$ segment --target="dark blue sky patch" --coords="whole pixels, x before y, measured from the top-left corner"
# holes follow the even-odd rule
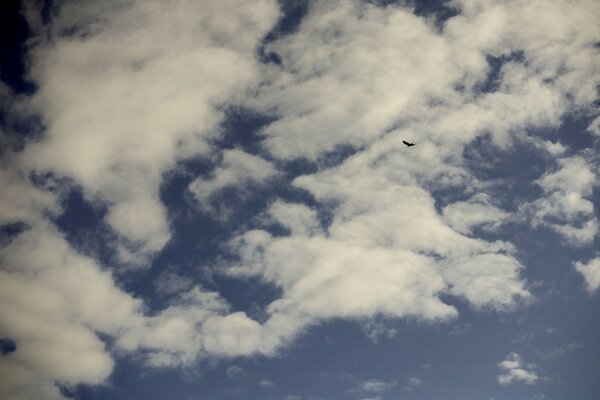
[[[587,128],[597,115],[591,114],[584,110],[568,114],[563,117],[559,126],[555,127],[546,127],[532,130],[532,134],[540,136],[547,140],[554,142],[559,142],[568,148],[565,156],[570,156],[590,148],[590,147],[596,150],[600,150],[600,143],[594,135],[586,130]]]
[[[307,175],[316,173],[319,169],[318,164],[314,161],[304,157],[298,157],[300,158],[291,159],[275,160],[275,164],[278,169],[282,171],[287,171],[290,178],[302,175]]]
[[[367,0],[367,2],[383,7],[398,5],[412,8],[414,14],[421,17],[428,18],[434,21],[434,25],[441,30],[445,22],[449,19],[459,14],[460,10],[456,6],[452,5],[450,0]]]
[[[257,278],[248,278],[242,279],[229,277],[218,273],[213,276],[213,283],[207,287],[218,291],[223,298],[229,303],[234,311],[243,311],[251,318],[263,323],[267,320],[268,316],[266,312],[266,307],[275,300],[281,297],[282,290]]]
[[[2,142],[0,142],[0,157],[4,151],[10,150],[14,152],[21,152],[29,142],[41,140],[46,130],[46,126],[42,119],[39,115],[24,113],[8,107],[3,107],[1,99],[0,101],[0,126],[1,132],[0,134]]]
[[[502,208],[515,210],[524,200],[538,198],[542,193],[541,189],[532,182],[538,179],[551,167],[555,165],[555,161],[542,150],[536,147],[531,143],[514,138],[505,150],[497,146],[493,141],[490,134],[480,136],[464,147],[463,154],[465,166],[478,180],[496,182],[494,198]]]
[[[486,57],[489,68],[486,78],[481,82],[477,83],[473,88],[474,92],[480,95],[497,91],[502,81],[502,68],[506,63],[513,62],[517,62],[521,63],[525,62],[525,53],[522,51],[514,51],[509,54],[505,54],[497,56],[489,54]]]
[[[5,246],[9,244],[14,238],[29,228],[28,224],[21,222],[9,223],[11,224],[0,225],[0,245]]]
[[[221,125],[222,134],[211,142],[214,147],[222,150],[229,149],[238,148],[248,153],[258,155],[264,152],[261,147],[261,143],[264,138],[260,133],[260,129],[277,119],[268,115],[262,114],[250,109],[242,107],[230,107],[225,109],[225,114],[224,119]]]
[[[26,41],[30,35],[28,24],[21,12],[22,8],[22,1],[9,0],[0,2],[0,49],[0,79],[17,93],[32,94],[36,88],[34,84],[25,78],[25,65]]]
[[[440,215],[443,211],[443,208],[448,205],[455,202],[462,201],[466,201],[473,195],[472,190],[468,184],[462,184],[458,186],[447,187],[443,188],[428,188],[432,197],[433,197],[435,203],[434,205],[436,210]]]
[[[270,63],[280,65],[282,61],[280,55],[271,51],[267,51],[267,45],[272,42],[285,35],[290,34],[298,30],[303,19],[309,10],[310,0],[279,0],[279,4],[282,15],[276,25],[267,34],[262,41],[258,49],[258,56],[261,62],[268,64]]]
[[[348,144],[337,144],[335,148],[324,153],[319,156],[317,160],[317,164],[319,167],[319,169],[327,169],[335,167],[343,163],[347,159],[365,149],[361,148]]]
[[[104,218],[107,212],[107,205],[100,203],[93,204],[85,198],[81,188],[71,186],[70,190],[66,192],[62,200],[63,213],[53,221],[59,229],[65,236],[68,242],[83,254],[97,259],[102,263],[109,266],[114,259],[113,250],[109,239],[113,234],[104,222]]]
[[[3,356],[5,356],[17,350],[17,345],[15,341],[10,338],[4,337],[6,338],[0,338],[0,348]]]

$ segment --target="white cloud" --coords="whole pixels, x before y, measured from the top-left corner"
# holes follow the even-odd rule
[[[599,58],[591,50],[599,29],[587,25],[581,28],[581,19],[599,12],[592,2],[582,3],[581,9],[561,4],[550,7],[541,2],[512,1],[485,7],[462,1],[463,15],[449,20],[442,32],[402,7],[379,8],[359,2],[315,3],[298,31],[268,45],[282,58],[282,67],[273,67],[268,83],[250,104],[275,113],[280,119],[264,128],[266,148],[277,158],[302,157],[314,158],[342,143],[365,148],[333,168],[297,178],[293,184],[308,191],[321,203],[334,204],[331,223],[324,232],[307,233],[289,208],[291,236],[274,237],[262,230],[249,231],[231,243],[242,259],[227,272],[235,276],[254,275],[282,289],[283,295],[267,308],[273,319],[281,314],[313,321],[334,317],[359,318],[379,314],[397,317],[413,315],[426,319],[448,319],[457,313],[438,298],[447,293],[465,298],[472,307],[506,310],[531,297],[520,275],[522,266],[514,256],[514,245],[465,236],[477,225],[494,229],[507,214],[478,194],[470,202],[448,205],[443,217],[438,214],[432,192],[439,189],[464,190],[466,194],[477,193],[481,185],[464,166],[461,149],[475,138],[489,131],[495,143],[504,146],[530,127],[557,126],[565,112],[594,102],[596,94],[580,87],[598,79],[594,71]],[[497,92],[479,93],[477,88],[489,70],[486,55],[507,55],[521,50],[527,62],[511,61],[502,66]],[[401,143],[405,138],[418,143],[409,150]],[[533,34],[547,29],[553,32],[550,36]],[[570,58],[585,53],[585,61]],[[557,22],[562,29],[552,30]]]
[[[1,196],[2,204],[0,208],[0,225],[10,224],[19,222],[30,223],[34,223],[46,214],[55,215],[59,213],[60,209],[58,198],[51,190],[47,190],[34,186],[24,172],[5,162],[0,167],[0,186],[3,192]]]
[[[263,389],[268,389],[272,390],[277,388],[277,385],[273,382],[266,379],[264,379],[259,382],[259,387]]]
[[[232,365],[234,366],[229,367],[226,372],[226,375],[229,379],[243,377],[247,375],[247,372],[242,368],[236,365]]]
[[[458,313],[439,298],[448,294],[464,298],[474,308],[507,310],[529,297],[513,244],[470,237],[478,225],[493,230],[507,215],[479,193],[483,187],[465,166],[461,151],[474,139],[488,132],[495,143],[508,148],[512,137],[522,135],[530,128],[557,126],[565,113],[589,106],[597,97],[599,55],[592,47],[600,33],[597,2],[504,1],[489,5],[471,1],[455,1],[463,14],[449,20],[441,31],[403,7],[378,8],[370,4],[346,1],[313,3],[298,32],[281,37],[267,46],[281,55],[282,66],[259,66],[254,48],[279,16],[275,1],[181,2],[67,2],[30,54],[31,77],[40,87],[28,105],[41,114],[49,129],[42,140],[28,144],[23,154],[4,158],[0,180],[3,187],[0,223],[24,221],[33,226],[0,251],[0,329],[17,342],[18,350],[4,357],[7,374],[0,376],[0,396],[14,398],[61,398],[55,384],[104,383],[114,367],[111,351],[141,353],[148,366],[191,366],[202,356],[272,355],[310,325],[329,318],[412,317],[443,322]],[[356,145],[358,152],[337,166],[297,178],[292,184],[310,193],[321,204],[333,205],[330,225],[322,229],[315,208],[276,200],[265,213],[290,231],[289,236],[275,237],[260,229],[242,233],[230,243],[241,259],[225,271],[233,277],[256,276],[282,290],[282,296],[267,306],[268,320],[262,324],[230,308],[219,295],[166,277],[164,288],[177,297],[163,309],[145,315],[143,303],[122,290],[98,262],[77,253],[46,219],[47,212],[60,212],[56,196],[29,183],[30,171],[49,171],[75,180],[89,200],[105,202],[109,210],[106,220],[120,237],[119,256],[123,262],[146,265],[171,237],[165,209],[158,196],[163,173],[184,158],[212,152],[206,140],[219,134],[220,105],[238,101],[280,117],[264,129],[266,149],[276,158],[305,157],[313,160],[340,144]],[[590,162],[576,156],[560,160],[561,169],[538,180],[547,197],[535,202],[535,222],[549,225],[575,243],[589,243],[598,229],[589,196],[594,176]],[[202,204],[220,189],[266,180],[276,172],[268,162],[239,150],[228,150],[212,179],[195,181],[190,187]],[[485,57],[505,55],[521,50],[527,62],[510,61],[502,67],[497,92],[480,93],[478,87],[490,71]],[[513,352],[501,364],[500,383],[535,383],[539,377]],[[445,205],[440,216],[434,192],[443,189],[462,191],[468,201]],[[589,281],[597,264],[575,264]],[[111,349],[97,337],[100,332],[115,339]],[[546,143],[551,154],[562,155],[565,149]],[[402,143],[405,138],[418,144],[408,150]]]
[[[393,387],[398,383],[395,381],[389,381],[389,382],[377,379],[372,379],[362,383],[361,388],[366,392],[379,393],[387,391]]]
[[[593,81],[598,83],[598,57],[592,49],[600,31],[591,21],[600,13],[595,1],[582,1],[576,6],[559,1],[549,6],[543,1],[509,1],[486,6],[470,1],[455,2],[463,13],[447,21],[441,35],[432,23],[416,16],[408,9],[400,7],[379,8],[363,2],[344,1],[315,3],[296,34],[287,36],[269,46],[282,57],[283,69],[262,92],[259,103],[267,110],[275,110],[280,119],[264,130],[268,136],[267,147],[279,157],[300,156],[315,157],[321,152],[341,143],[364,145],[372,143],[398,125],[409,127],[408,137],[421,142],[431,140],[449,147],[448,153],[485,131],[491,132],[496,143],[506,143],[510,131],[528,125],[553,125],[559,123],[561,114],[570,108],[592,103],[596,97]],[[477,94],[476,84],[485,80],[488,69],[486,55],[505,55],[523,50],[528,65],[510,61],[502,69],[500,87],[496,93]],[[463,92],[456,91],[455,86],[463,86]],[[538,32],[553,32],[549,36]]]
[[[13,154],[4,150],[0,175],[2,205],[0,223],[25,222],[30,228],[12,239],[0,251],[0,297],[0,330],[17,343],[17,350],[3,359],[3,372],[0,382],[0,397],[16,399],[63,398],[56,385],[103,384],[115,365],[110,352],[141,351],[148,366],[192,365],[205,351],[199,328],[210,316],[227,314],[228,307],[217,294],[190,287],[179,293],[170,305],[150,316],[143,314],[143,303],[121,290],[99,263],[76,252],[46,219],[61,212],[56,185],[51,192],[30,183],[31,172],[51,172],[57,177],[68,177],[83,188],[86,199],[108,205],[107,221],[119,236],[117,251],[121,262],[144,265],[161,249],[170,236],[166,214],[158,193],[163,173],[181,159],[209,151],[206,140],[217,133],[216,125],[223,116],[217,107],[243,93],[256,82],[260,70],[254,52],[259,40],[277,20],[278,12],[275,1],[229,3],[180,1],[166,4],[159,1],[115,2],[61,2],[48,27],[32,23],[38,32],[29,55],[29,76],[39,87],[33,98],[22,100],[19,106],[27,105],[27,113],[38,112],[47,127],[44,138],[27,144],[23,153]],[[99,339],[98,332],[115,339],[112,349]],[[37,18],[29,8],[28,14],[33,22]]]
[[[42,398],[60,398],[59,392],[53,383],[58,382],[68,385],[82,383],[98,384],[103,382],[112,371],[113,361],[101,340],[95,335],[95,331],[115,332],[123,326],[131,315],[136,313],[141,304],[115,287],[109,274],[101,271],[94,261],[75,254],[60,235],[50,228],[40,228],[22,233],[0,252],[0,286],[0,330],[17,343],[17,350],[2,361],[5,371],[0,379],[0,397],[19,399]]]
[[[498,364],[498,365],[502,372],[498,377],[498,382],[503,385],[507,385],[519,383],[530,385],[535,385],[539,379],[539,377],[532,368],[536,367],[532,365],[524,365],[520,356],[516,353],[513,352],[508,355],[506,359]]]
[[[445,221],[456,231],[465,234],[469,234],[474,227],[482,227],[489,230],[493,230],[502,224],[504,220],[508,217],[508,213],[490,204],[489,196],[483,195],[478,195],[468,201],[455,202],[443,208],[443,214]]]
[[[586,263],[579,261],[574,263],[574,267],[578,272],[582,274],[585,280],[587,289],[591,292],[597,291],[600,286],[600,257],[598,257],[590,260]]]
[[[533,203],[534,224],[544,225],[551,228],[564,237],[567,242],[578,247],[591,243],[598,232],[598,222],[594,212],[594,205],[590,200],[593,186],[596,182],[597,178],[591,167],[583,157],[576,156],[559,160],[560,167],[557,171],[545,174],[536,183],[543,189],[545,196]]]
[[[293,235],[308,236],[322,232],[316,211],[307,207],[307,205],[288,203],[278,200],[268,208],[267,214],[271,219],[289,229],[290,229]]]
[[[588,127],[588,131],[598,136],[600,136],[600,116],[599,116],[592,121]]]
[[[448,265],[443,272],[447,282],[451,287],[450,292],[465,298],[476,308],[487,307],[500,310],[513,308],[517,303],[517,299],[529,299],[530,295],[518,278],[519,271],[523,266],[513,257],[502,254],[484,254],[470,256],[457,260],[455,265]]]
[[[197,2],[182,0],[165,4],[159,1],[138,1],[125,4],[117,2],[65,2],[52,22],[48,36],[41,36],[31,52],[31,77],[40,87],[31,100],[31,107],[41,114],[48,127],[44,140],[29,145],[23,157],[31,169],[54,172],[72,178],[82,186],[88,199],[100,198],[109,205],[107,222],[121,237],[118,254],[122,261],[134,264],[144,264],[169,241],[170,231],[164,208],[159,199],[159,187],[163,173],[182,158],[204,153],[209,150],[206,139],[215,135],[222,113],[216,107],[240,95],[254,84],[260,75],[254,51],[259,41],[277,19],[278,11],[274,1],[264,0],[252,4],[242,1],[224,3],[220,1]],[[76,31],[73,36],[64,36],[61,32],[68,29]]]
[[[19,399],[44,398],[62,398],[55,384],[74,385],[81,383],[101,384],[110,376],[114,363],[111,352],[141,352],[145,365],[156,367],[191,366],[203,355],[210,353],[225,354],[232,345],[239,354],[244,345],[237,335],[243,324],[217,294],[195,287],[181,293],[165,308],[151,315],[145,315],[143,302],[127,294],[115,284],[113,277],[94,260],[76,253],[52,226],[39,223],[12,240],[0,253],[0,332],[17,343],[17,350],[2,359],[4,372],[0,378],[0,397]],[[108,347],[98,336],[98,332],[114,338],[114,347]],[[217,324],[222,332],[210,331]]]

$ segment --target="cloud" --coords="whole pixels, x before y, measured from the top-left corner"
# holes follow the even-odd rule
[[[162,294],[175,294],[179,293],[184,292],[190,289],[193,284],[189,278],[189,277],[179,274],[172,270],[165,270],[159,274],[154,283],[157,291]]]
[[[406,383],[404,387],[404,390],[408,391],[412,391],[423,386],[424,383],[422,379],[415,377],[411,377],[406,380]]]
[[[591,243],[598,232],[598,222],[594,212],[594,206],[591,200],[592,190],[597,181],[596,175],[589,164],[583,157],[575,156],[574,157],[559,159],[560,168],[556,171],[547,173],[535,182],[543,189],[545,196],[533,203],[533,224],[547,226],[559,233],[570,245],[581,246]]]
[[[3,187],[2,200],[2,207],[0,207],[0,225],[5,225],[19,223],[32,224],[47,215],[57,215],[60,211],[59,200],[51,187],[39,187],[34,186],[27,174],[23,171],[11,164],[10,155],[8,160],[2,160],[0,167],[0,187]]]
[[[600,33],[597,2],[504,1],[486,5],[472,1],[455,1],[461,13],[440,27],[400,6],[381,8],[365,2],[314,2],[297,32],[273,39],[265,50],[278,53],[282,64],[260,65],[255,49],[279,16],[276,2],[180,2],[63,2],[49,26],[42,27],[29,53],[30,77],[40,89],[24,102],[27,112],[40,114],[47,129],[41,140],[28,142],[23,153],[2,153],[0,224],[24,222],[30,227],[0,248],[0,327],[3,335],[14,341],[18,349],[4,356],[0,395],[9,398],[62,398],[56,385],[103,384],[114,368],[113,354],[130,354],[152,367],[192,366],[203,357],[232,357],[259,354],[274,355],[309,326],[330,318],[414,317],[430,321],[446,321],[457,316],[457,310],[441,299],[448,295],[461,298],[474,309],[510,310],[530,297],[514,244],[490,238],[508,213],[493,202],[495,192],[464,161],[463,148],[485,134],[505,150],[535,128],[557,127],[566,113],[591,107],[597,96],[599,54],[593,47]],[[194,180],[189,189],[203,205],[225,188],[240,190],[275,176],[274,164],[240,150],[213,149],[211,140],[221,134],[222,106],[236,102],[276,118],[262,129],[264,149],[274,161],[316,160],[343,145],[355,150],[352,156],[295,178],[291,185],[313,199],[311,207],[291,200],[275,200],[265,212],[265,224],[275,222],[290,231],[277,237],[262,226],[237,234],[230,242],[231,261],[221,272],[240,279],[253,276],[281,290],[281,296],[266,306],[267,320],[262,323],[231,307],[218,293],[183,283],[177,274],[160,275],[157,288],[172,295],[162,309],[147,310],[143,302],[123,290],[105,265],[74,250],[48,218],[60,214],[60,189],[64,178],[81,187],[87,200],[107,206],[106,221],[118,236],[116,251],[120,262],[147,266],[170,238],[169,220],[159,195],[163,174],[185,158],[222,152],[222,160],[211,178]],[[532,223],[550,226],[573,244],[589,244],[596,234],[596,220],[590,200],[596,162],[542,139],[537,140],[559,157],[559,169],[537,180],[545,195],[532,203]],[[535,383],[539,376],[513,352],[500,365],[499,383]],[[488,57],[507,57],[491,90],[483,89],[491,71]],[[574,265],[596,289],[596,260]],[[438,194],[446,189],[463,199],[446,203]],[[47,171],[54,177],[43,185],[31,178]],[[331,213],[327,223],[319,220],[320,207]],[[405,138],[418,144],[408,150],[402,143]],[[476,237],[477,227],[487,231],[486,238]],[[373,393],[378,382],[369,380]]]
[[[600,117],[597,117],[592,121],[588,127],[588,131],[598,136],[600,136]]]
[[[580,261],[574,262],[574,267],[584,278],[586,283],[586,287],[588,291],[592,293],[596,291],[600,288],[600,257],[597,257],[588,261],[587,263]]]
[[[362,383],[361,387],[365,392],[378,393],[387,391],[393,387],[398,383],[394,381],[387,382],[382,380],[376,379],[372,379]]]
[[[243,377],[247,375],[246,371],[242,368],[236,365],[233,365],[227,369],[226,374],[227,378],[231,379],[236,378]]]
[[[468,236],[478,225],[492,231],[508,213],[489,203],[493,195],[467,168],[461,156],[463,147],[484,134],[490,134],[494,144],[505,147],[532,127],[557,126],[566,112],[593,103],[597,93],[581,88],[589,80],[597,81],[595,70],[598,56],[591,50],[599,29],[579,23],[599,10],[590,2],[581,3],[582,9],[557,3],[553,9],[540,2],[505,2],[482,8],[466,1],[457,3],[462,14],[447,21],[442,31],[402,7],[381,8],[358,2],[314,3],[297,32],[270,43],[267,49],[280,55],[281,65],[273,66],[267,82],[250,104],[279,118],[264,128],[265,147],[276,158],[304,157],[314,159],[339,145],[353,145],[358,151],[339,165],[297,177],[292,184],[311,193],[320,205],[332,206],[331,223],[322,231],[305,228],[316,224],[305,207],[286,208],[290,221],[281,215],[275,216],[290,228],[290,236],[274,236],[265,230],[251,230],[232,241],[231,248],[241,258],[226,271],[233,277],[255,276],[282,289],[282,297],[267,307],[272,319],[284,314],[311,322],[333,317],[362,318],[379,314],[396,317],[411,315],[424,319],[443,320],[454,317],[457,311],[440,300],[442,293],[464,298],[475,309],[509,310],[531,297],[520,275],[523,265],[514,257],[515,245]],[[522,53],[501,65],[496,90],[480,90],[491,69],[486,58]],[[466,194],[471,200],[445,205],[441,216],[436,207],[436,190],[453,190]],[[408,150],[401,142],[407,138],[418,145]],[[532,33],[551,29],[550,37]],[[542,185],[551,185],[552,178],[539,180]],[[300,224],[295,211],[303,210]],[[570,58],[584,53],[579,61]],[[277,204],[270,212],[277,215]]]
[[[135,354],[149,367],[193,366],[202,356],[210,354],[226,354],[232,346],[237,354],[243,352],[246,331],[241,329],[251,320],[231,312],[228,304],[216,293],[195,286],[179,294],[163,309],[148,315],[142,301],[131,296],[118,287],[112,275],[94,260],[79,254],[71,248],[62,235],[51,226],[39,223],[12,240],[0,253],[0,331],[16,344],[17,350],[3,357],[3,368],[5,372],[0,379],[0,395],[4,398],[26,399],[35,398],[62,399],[56,383],[68,386],[80,384],[102,384],[109,377],[114,365],[112,353]],[[98,333],[114,338],[112,346],[101,340]],[[251,338],[248,346],[254,350],[255,346]]]
[[[468,201],[460,201],[447,205],[443,210],[443,216],[448,225],[458,232],[465,234],[471,233],[473,228],[477,227],[481,227],[488,230],[492,230],[500,226],[509,215],[508,213],[490,204],[489,196],[483,195],[478,195]]]
[[[536,366],[530,365],[524,365],[520,356],[516,353],[513,352],[508,355],[506,359],[498,364],[498,365],[502,372],[498,377],[498,382],[502,385],[507,385],[519,383],[530,385],[535,385],[539,379],[539,376],[531,369]]]
[[[17,344],[18,350],[3,359],[4,372],[0,381],[0,397],[19,399],[42,398],[61,398],[55,381],[69,386],[81,383],[100,384],[110,375],[114,363],[104,344],[96,335],[95,331],[115,332],[123,326],[142,304],[115,287],[109,274],[102,271],[94,261],[78,255],[72,251],[62,237],[49,226],[24,232],[1,250],[0,257],[0,298],[0,330]]]
[[[402,7],[378,7],[360,1],[339,2],[314,3],[296,34],[287,36],[269,45],[269,50],[278,53],[282,60],[282,73],[276,74],[259,99],[252,102],[276,113],[281,118],[263,130],[268,137],[266,147],[279,157],[304,156],[314,158],[321,152],[342,143],[361,147],[372,143],[399,126],[408,127],[405,137],[423,142],[427,139],[448,146],[448,153],[485,131],[491,132],[496,142],[506,144],[511,131],[527,125],[559,124],[561,114],[573,107],[593,102],[596,97],[595,86],[584,82],[597,82],[597,55],[591,49],[598,36],[598,27],[581,23],[600,13],[593,1],[579,2],[578,6],[557,2],[549,6],[544,2],[509,1],[483,7],[472,1],[454,2],[462,13],[447,21],[441,33],[432,22],[419,17]],[[498,91],[480,94],[477,89],[489,71],[487,56],[509,55],[514,52],[523,52],[528,65],[514,60],[501,67]],[[547,37],[536,33],[552,31]]]
[[[538,353],[542,358],[551,359],[558,359],[564,356],[568,353],[576,350],[585,348],[585,346],[581,344],[572,342],[570,343],[563,344],[551,350],[547,351],[538,351]]]
[[[271,220],[289,229],[293,235],[310,236],[318,233],[322,233],[321,225],[316,211],[302,204],[289,203],[278,200],[269,206],[266,214]]]
[[[261,389],[272,390],[273,390],[277,388],[277,385],[273,382],[266,379],[262,379],[258,384]]]
[[[382,395],[397,385],[397,381],[393,380],[389,381],[385,381],[380,379],[371,379],[361,383],[355,388],[350,391],[352,393],[357,393],[361,395],[360,398],[362,400],[372,400],[383,399]]]
[[[119,236],[118,255],[122,262],[141,265],[147,264],[171,237],[165,210],[158,197],[162,174],[180,159],[209,152],[207,139],[215,136],[217,123],[224,117],[218,106],[235,98],[251,87],[258,80],[259,68],[254,52],[259,40],[277,20],[278,10],[273,1],[264,0],[250,5],[242,0],[227,4],[217,1],[198,3],[183,0],[167,4],[157,1],[136,1],[124,5],[115,1],[99,5],[89,1],[71,1],[61,5],[47,29],[30,52],[30,78],[40,87],[30,101],[31,108],[42,116],[47,129],[43,140],[28,145],[22,158],[31,170],[53,172],[73,179],[83,187],[86,198],[103,200],[108,206],[107,221]]]
[[[47,25],[41,25],[33,7],[27,9],[34,35],[28,55],[29,77],[38,87],[32,98],[13,98],[12,113],[41,116],[46,129],[41,139],[27,141],[23,152],[2,151],[0,178],[2,197],[0,224],[25,223],[25,230],[3,243],[0,252],[1,295],[0,331],[16,344],[17,350],[3,357],[3,373],[0,379],[0,398],[63,398],[57,385],[103,384],[114,367],[112,352],[136,353],[148,365],[157,367],[192,365],[205,350],[199,327],[211,316],[228,314],[228,306],[218,295],[197,287],[178,286],[172,300],[164,309],[148,314],[142,301],[123,291],[101,263],[76,252],[49,219],[61,214],[61,192],[72,185],[81,187],[87,200],[107,206],[106,221],[118,235],[116,250],[120,263],[146,266],[170,238],[170,228],[159,195],[162,174],[182,159],[211,151],[207,140],[214,137],[223,114],[219,107],[249,89],[258,79],[259,67],[254,51],[262,37],[276,21],[279,12],[274,1],[238,2],[232,7],[219,1],[198,3],[182,1],[167,4],[157,1],[115,2],[69,1],[57,4]],[[173,278],[162,289],[173,292]],[[109,337],[111,345],[100,339],[99,334]],[[2,86],[3,108],[7,100]]]

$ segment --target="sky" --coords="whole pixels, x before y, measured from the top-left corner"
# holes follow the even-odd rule
[[[0,4],[0,398],[23,400],[181,399],[186,400],[282,399],[590,400],[600,398],[600,243],[598,216],[600,193],[600,3],[594,0],[399,0],[202,0],[23,0]]]

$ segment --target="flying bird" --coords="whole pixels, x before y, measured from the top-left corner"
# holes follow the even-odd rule
[[[414,146],[416,144],[408,142],[403,140],[403,143],[408,147]]]

